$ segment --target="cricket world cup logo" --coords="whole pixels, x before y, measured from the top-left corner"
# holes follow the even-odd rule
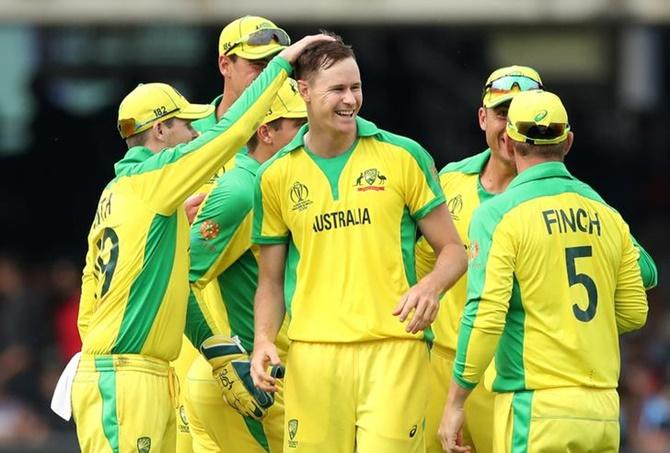
[[[296,211],[303,211],[309,207],[313,202],[309,198],[309,190],[306,185],[296,181],[289,190],[289,197],[293,204],[292,210]]]

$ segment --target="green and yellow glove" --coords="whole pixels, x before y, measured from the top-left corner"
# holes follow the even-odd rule
[[[272,394],[260,390],[254,386],[250,372],[250,361],[249,356],[239,341],[238,337],[230,337],[222,335],[216,335],[206,339],[200,347],[201,352],[211,365],[214,377],[221,387],[223,396],[227,403],[241,414],[259,420],[263,419],[268,409],[275,402]]]

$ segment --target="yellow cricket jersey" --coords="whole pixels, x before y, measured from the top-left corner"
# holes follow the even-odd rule
[[[252,246],[251,239],[252,211],[255,176],[260,164],[250,156],[241,153],[237,155],[235,167],[217,180],[214,188],[208,196],[191,228],[191,252],[190,281],[199,303],[205,305],[212,315],[220,331],[227,327],[222,324],[222,319],[227,319],[231,333],[238,336],[247,351],[252,352],[254,335],[253,302],[258,280],[258,246]],[[213,285],[216,291],[201,292],[208,285]],[[225,310],[225,314],[220,314],[220,310]]]
[[[217,109],[222,99],[223,95],[218,95],[210,104],[214,106],[214,111],[208,116],[192,122],[191,124],[194,129],[200,133],[203,133],[217,124]],[[234,167],[235,159],[231,158],[211,177],[207,181],[203,186],[196,190],[196,193],[203,193],[208,194],[213,188],[218,177],[223,175],[227,171]],[[247,152],[246,146],[239,151],[245,153]]]
[[[439,179],[455,226],[465,246],[469,247],[468,231],[473,213],[481,203],[496,195],[486,191],[481,184],[480,177],[492,153],[488,149],[480,153],[457,162],[450,163],[439,172]],[[460,320],[467,296],[467,275],[463,275],[454,286],[447,291],[440,302],[440,310],[437,317],[432,326],[435,336],[435,344],[448,348],[455,351],[457,343]],[[432,270],[435,262],[435,254],[429,244],[423,236],[417,241],[416,256],[417,278],[421,278]],[[649,254],[632,238],[640,253],[639,263],[645,288],[653,288],[657,282],[657,272],[655,263]]]
[[[348,151],[337,157],[328,159],[317,156],[305,147],[304,137],[309,125],[304,125],[292,142],[259,169],[254,206],[253,241],[259,245],[288,243],[285,298],[290,320],[288,335],[291,340],[314,342],[352,342],[390,338],[433,338],[430,330],[411,336],[392,313],[400,298],[416,281],[414,254],[416,222],[445,200],[437,181],[432,158],[417,142],[382,130],[372,123],[359,117],[357,121],[358,138]]]
[[[439,176],[440,184],[448,201],[447,205],[458,233],[465,246],[468,247],[468,229],[474,210],[484,201],[494,196],[482,187],[479,176],[490,156],[490,149],[481,153],[458,162],[450,163],[441,170]],[[432,326],[435,336],[435,344],[454,350],[456,349],[461,314],[466,301],[467,279],[464,274],[445,294],[440,302],[440,310]],[[432,270],[436,260],[434,251],[423,236],[417,241],[416,254],[417,277],[421,278]]]
[[[620,369],[618,334],[644,326],[648,309],[638,261],[639,252],[631,239],[628,226],[617,212],[606,204],[589,186],[572,177],[562,162],[546,162],[532,167],[519,174],[504,193],[484,203],[473,216],[469,234],[470,238],[467,300],[460,329],[453,377],[464,387],[473,388],[495,354],[496,376],[492,386],[494,391],[504,392],[574,386],[601,388],[616,388]]]
[[[191,142],[155,154],[143,147],[132,147],[123,159],[115,165],[116,176],[103,191],[88,238],[89,247],[84,271],[78,324],[83,343],[82,351],[89,354],[142,354],[164,360],[172,360],[177,357],[185,324],[188,289],[188,269],[189,229],[182,203],[190,195],[235,154],[255,130],[267,111],[278,89],[291,71],[291,66],[282,57],[276,57],[230,109],[218,124]]]

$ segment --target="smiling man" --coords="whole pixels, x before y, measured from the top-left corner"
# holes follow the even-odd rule
[[[309,47],[298,63],[296,77],[308,112],[308,124],[299,131],[296,138],[258,171],[254,211],[253,241],[261,246],[258,290],[255,303],[255,338],[251,372],[257,387],[274,392],[277,382],[266,372],[268,364],[280,364],[274,343],[286,309],[289,314],[289,347],[285,388],[285,451],[308,452],[424,452],[424,419],[427,400],[429,327],[437,312],[439,295],[461,276],[466,266],[465,251],[446,208],[431,156],[415,141],[385,131],[357,116],[363,100],[360,72],[352,49],[339,40]],[[434,270],[417,282],[414,261],[414,241],[417,225],[438,255]]]

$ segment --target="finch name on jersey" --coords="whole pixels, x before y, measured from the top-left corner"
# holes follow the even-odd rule
[[[340,228],[367,224],[371,224],[371,218],[368,208],[349,209],[342,211],[336,211],[315,216],[313,224],[313,231],[316,232]]]
[[[582,208],[574,209],[575,208],[563,209],[559,208],[542,211],[543,219],[547,229],[548,234],[551,235],[555,232],[562,233],[575,232],[579,231],[590,234],[594,234],[594,227],[597,236],[601,236],[601,226],[599,217],[597,212],[591,213]]]

